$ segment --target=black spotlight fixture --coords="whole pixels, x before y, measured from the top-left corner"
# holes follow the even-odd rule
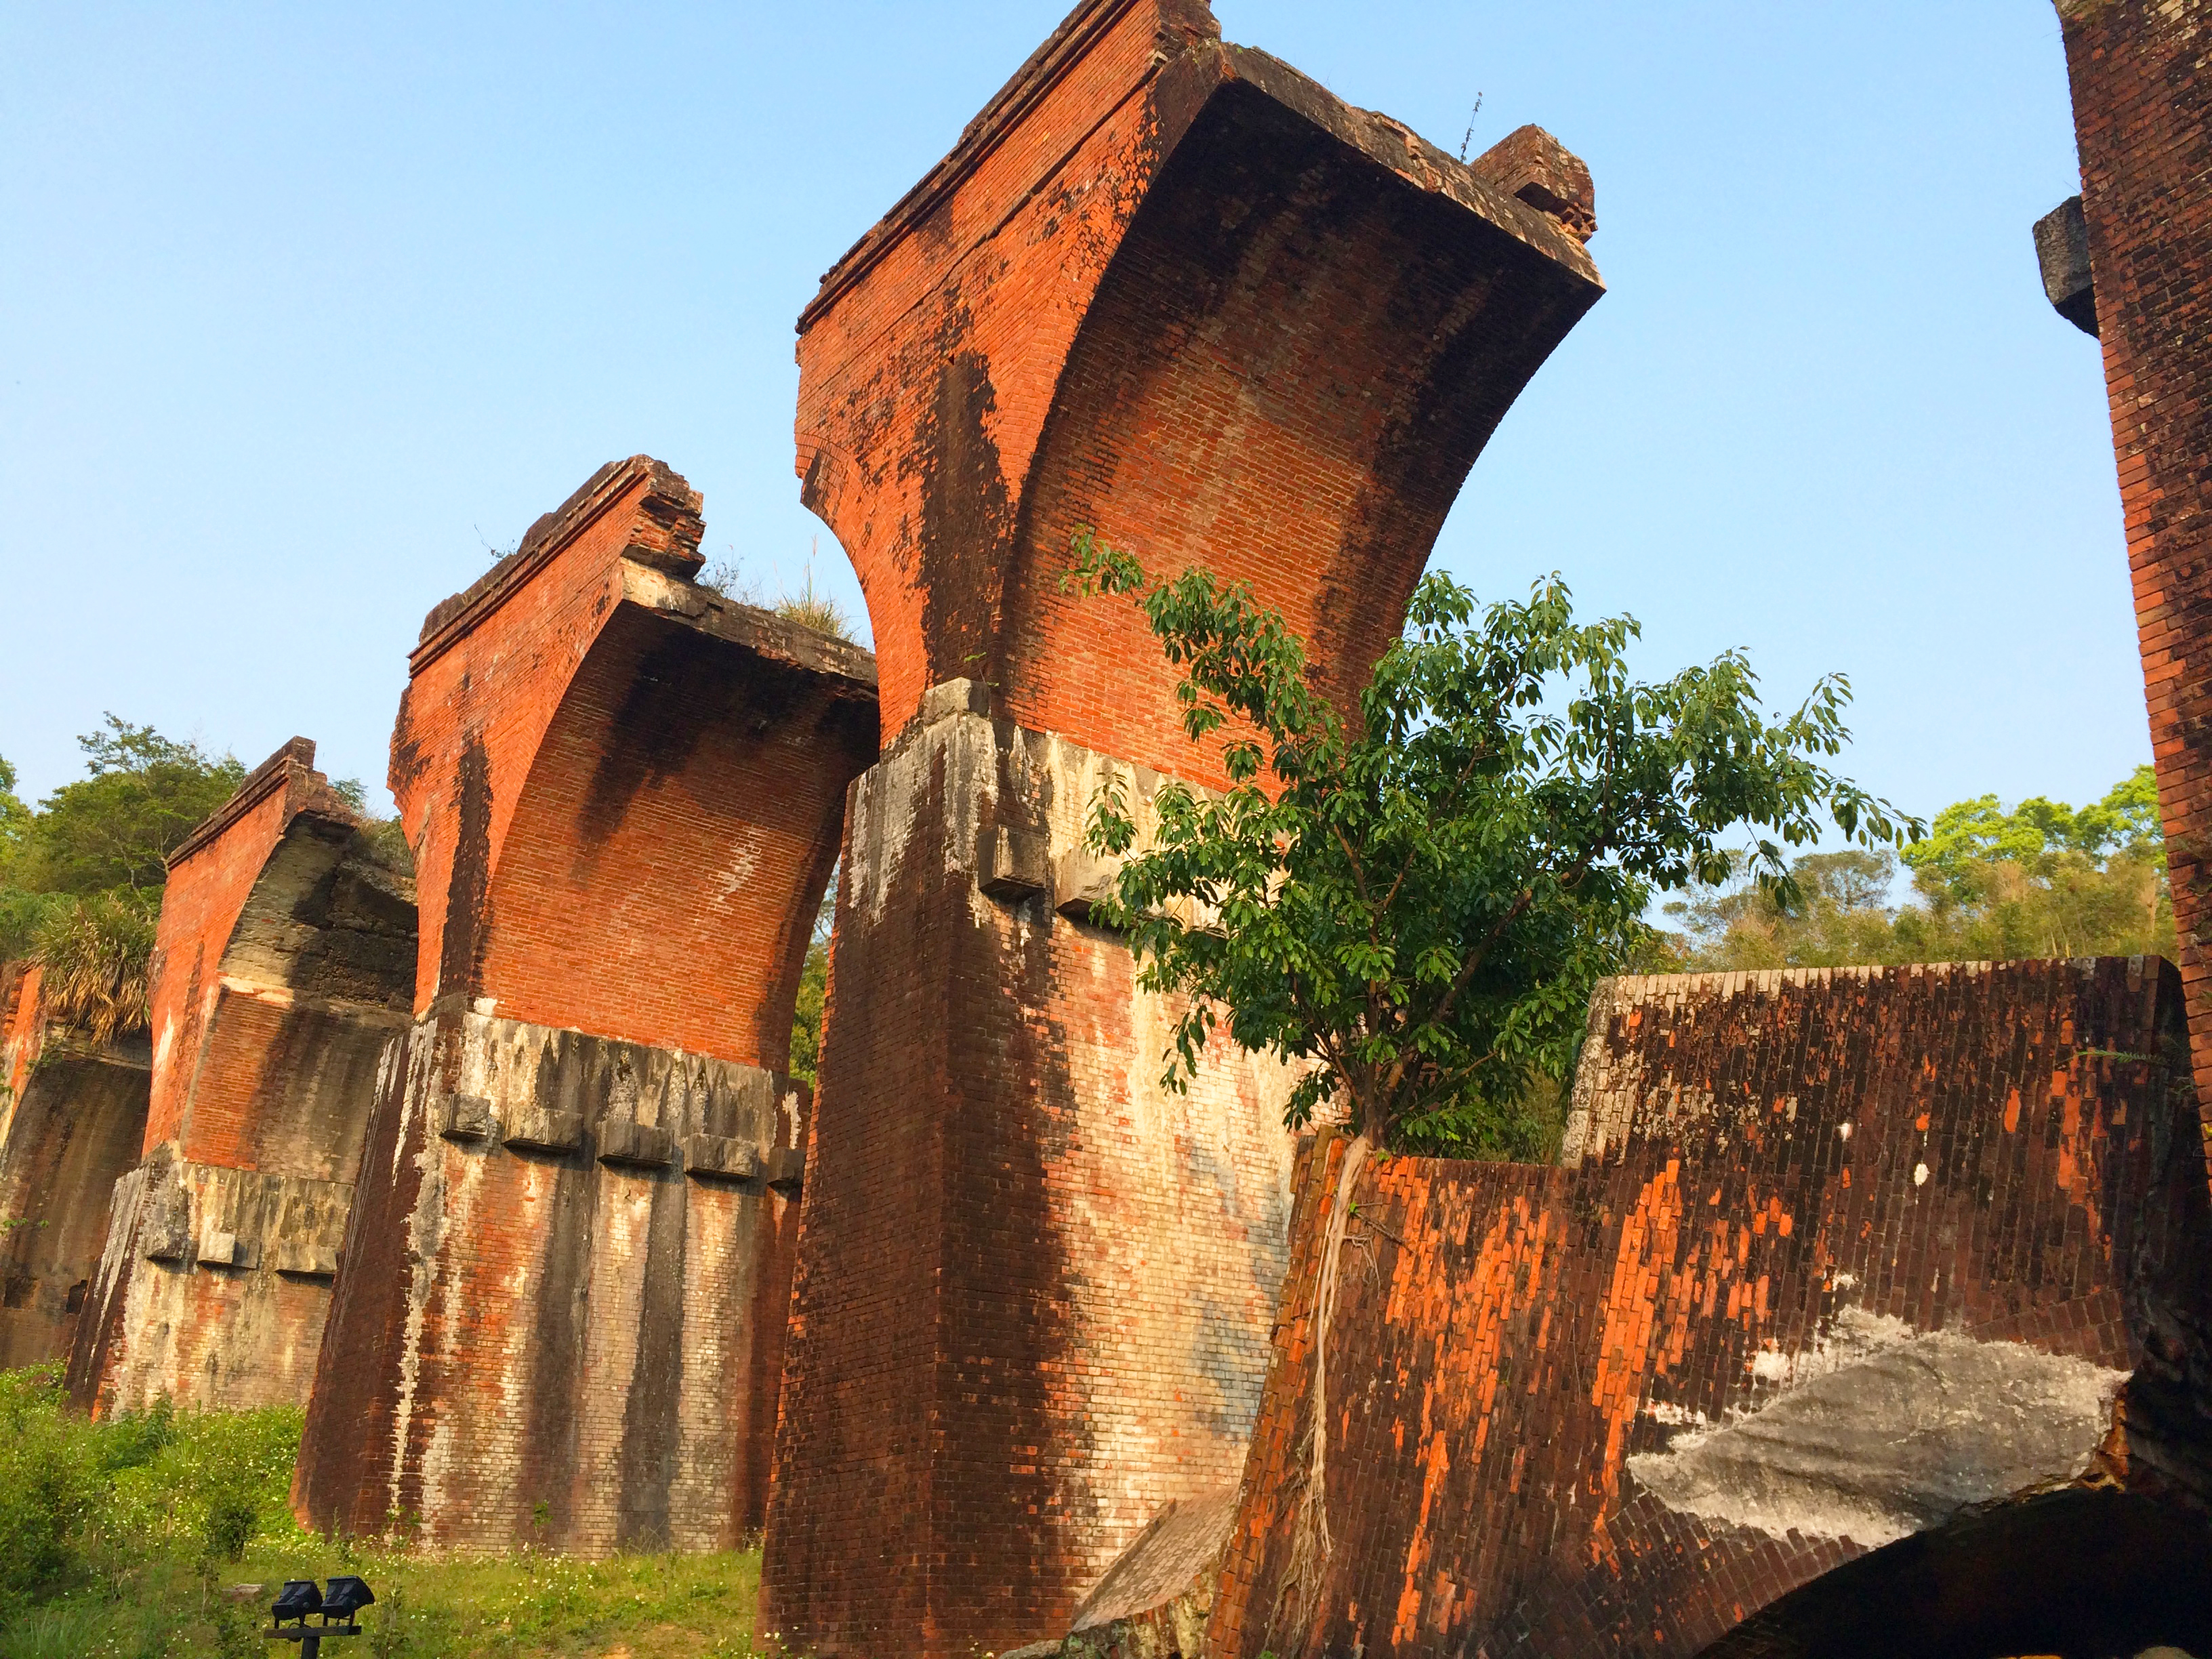
[[[299,1642],[302,1659],[316,1659],[325,1636],[353,1636],[362,1632],[357,1619],[358,1610],[374,1602],[374,1595],[364,1580],[356,1576],[333,1576],[321,1589],[313,1581],[293,1580],[285,1582],[271,1607],[272,1626],[264,1633],[265,1639]]]

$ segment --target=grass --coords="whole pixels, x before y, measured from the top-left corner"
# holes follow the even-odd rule
[[[377,1595],[361,1637],[329,1641],[331,1659],[459,1659],[459,1656],[623,1656],[623,1659],[671,1659],[761,1654],[751,1637],[760,1563],[757,1550],[700,1556],[635,1555],[589,1562],[536,1551],[495,1558],[446,1557],[396,1544],[325,1540],[297,1527],[284,1502],[301,1418],[296,1410],[225,1413],[155,1412],[91,1423],[66,1407],[52,1368],[0,1373],[0,1658],[226,1659],[297,1650],[263,1641],[268,1604],[284,1579],[358,1573]]]
[[[0,1627],[0,1659],[96,1656],[102,1659],[174,1659],[295,1651],[259,1640],[268,1604],[285,1579],[354,1571],[367,1580],[379,1600],[362,1614],[363,1636],[326,1642],[327,1659],[461,1659],[461,1656],[625,1656],[627,1659],[690,1659],[763,1654],[751,1636],[760,1561],[757,1551],[698,1556],[641,1555],[587,1562],[548,1553],[465,1559],[401,1549],[334,1547],[309,1534],[257,1539],[240,1559],[209,1575],[198,1565],[173,1559],[146,1564],[117,1590],[88,1587],[31,1608]],[[232,1603],[224,1592],[242,1583],[263,1586],[249,1601]]]

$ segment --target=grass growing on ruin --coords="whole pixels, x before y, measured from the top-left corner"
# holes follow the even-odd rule
[[[632,1659],[751,1655],[758,1552],[701,1556],[632,1556],[589,1563],[538,1552],[483,1559],[448,1559],[396,1545],[347,1546],[301,1530],[285,1503],[301,1420],[297,1410],[198,1413],[167,1410],[93,1423],[67,1408],[52,1367],[0,1374],[0,1659],[100,1656],[105,1659],[225,1659],[297,1651],[259,1638],[268,1602],[283,1579],[354,1572],[368,1579],[379,1601],[364,1616],[365,1635],[326,1643],[331,1659],[459,1659],[459,1656],[627,1655]],[[263,1584],[249,1600],[232,1601],[231,1586]]]

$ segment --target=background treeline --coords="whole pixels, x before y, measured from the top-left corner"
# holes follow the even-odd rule
[[[1901,854],[1911,877],[1911,898],[1893,902],[1898,860],[1890,854],[1854,850],[1808,855],[1794,861],[1802,899],[1787,910],[1749,880],[1698,891],[1664,907],[1680,930],[1663,941],[1673,968],[1690,971],[2148,954],[2174,957],[2176,945],[2153,769],[2145,764],[2094,805],[2078,809],[2038,796],[2007,811],[1992,794],[1956,803],[1936,815],[1927,836]]]
[[[2176,954],[2153,769],[2143,765],[2095,803],[2079,809],[2039,796],[2006,810],[1994,794],[1958,802],[1936,815],[1926,839],[1903,851],[1910,895],[1899,902],[1897,858],[1859,850],[1810,854],[1794,862],[1802,898],[1786,909],[1749,879],[1694,891],[1664,906],[1668,923],[1643,966],[1661,972],[2136,954]],[[40,962],[58,1013],[99,1041],[145,1024],[147,972],[169,854],[238,787],[246,769],[232,754],[216,755],[109,715],[102,730],[81,738],[88,773],[30,806],[16,797],[15,769],[0,757],[0,958]],[[833,883],[809,950],[793,1024],[791,1071],[811,1083],[818,1049]],[[402,868],[407,854],[394,823],[371,820],[370,833]],[[359,808],[364,791],[350,779],[332,787]]]
[[[88,775],[57,790],[33,808],[16,797],[15,769],[0,757],[0,959],[33,958],[45,967],[46,995],[56,1013],[99,1041],[145,1025],[147,974],[168,854],[240,786],[245,769],[233,755],[210,756],[195,744],[173,741],[109,715],[102,730],[80,738]]]

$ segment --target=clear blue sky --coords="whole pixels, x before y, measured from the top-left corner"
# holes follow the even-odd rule
[[[423,613],[609,458],[652,452],[704,490],[709,550],[794,584],[819,533],[817,579],[859,609],[842,554],[799,503],[792,471],[793,322],[823,270],[928,166],[1061,14],[1058,0],[988,5],[264,6],[14,3],[0,13],[0,743],[35,796],[78,774],[75,738],[108,709],[256,762],[295,732],[319,740],[325,769],[380,783],[408,649]],[[1745,645],[1778,698],[1838,668],[1856,682],[1855,775],[1917,811],[1982,791],[2093,799],[2148,753],[2097,349],[2050,312],[2038,288],[2029,223],[2078,186],[2057,20],[2045,0],[1831,5],[1220,0],[1224,30],[1457,150],[1478,91],[1475,149],[1533,119],[1586,158],[1597,180],[1596,258],[1611,289],[1506,419],[1443,531],[1437,562],[1492,594],[1558,568],[1587,605],[1641,617],[1648,673]]]

